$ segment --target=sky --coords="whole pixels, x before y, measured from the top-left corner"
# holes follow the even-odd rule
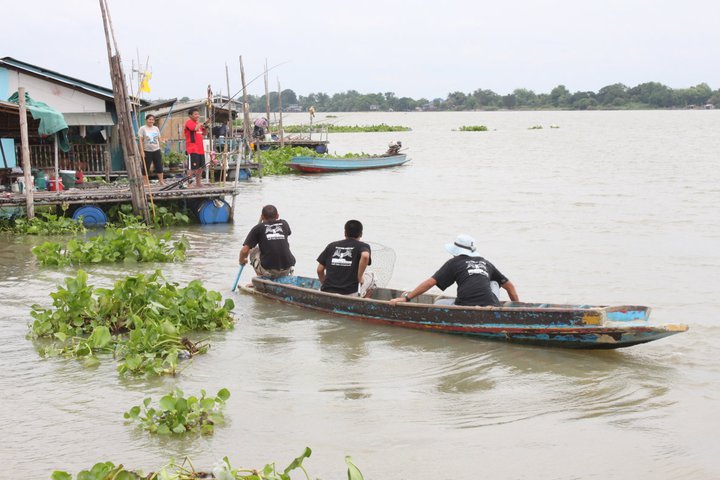
[[[250,95],[264,94],[263,68],[268,63],[270,89],[276,92],[278,84],[300,95],[321,92],[330,94],[352,90],[362,93],[394,92],[397,97],[445,98],[450,92],[486,89],[505,95],[520,87],[547,94],[556,86],[564,85],[571,91],[597,91],[608,84],[621,83],[631,87],[652,80],[674,88],[686,88],[704,82],[714,89],[720,88],[720,2],[716,0],[687,0],[683,2],[659,0],[447,0],[437,1],[363,0],[277,0],[270,2],[240,0],[107,0],[126,75],[147,63],[153,75],[146,99],[205,96],[209,84],[215,93],[227,93],[226,68],[227,64],[232,95],[240,89],[239,56],[243,58]],[[111,84],[99,0],[12,0],[3,4],[4,23],[0,29],[0,54],[110,88]]]

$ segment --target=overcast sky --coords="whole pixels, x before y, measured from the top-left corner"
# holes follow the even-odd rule
[[[193,98],[204,97],[208,83],[216,92],[226,92],[225,65],[229,68],[232,94],[240,88],[238,56],[243,55],[247,79],[261,75],[266,58],[269,66],[281,64],[269,72],[271,90],[277,90],[277,82],[303,96],[313,92],[337,93],[353,89],[362,93],[393,92],[398,96],[433,99],[455,91],[469,93],[481,87],[503,95],[523,87],[545,94],[561,83],[571,91],[592,90],[617,82],[632,86],[649,81],[657,81],[674,88],[686,88],[705,81],[714,89],[720,88],[720,0],[665,1],[661,0],[455,0],[431,1],[367,0],[275,0],[270,2],[239,0],[108,0],[120,52],[128,74],[133,60],[148,61],[153,75],[149,99],[189,96]],[[3,3],[3,25],[0,31],[0,54],[105,86],[110,86],[106,49],[98,0],[13,0]],[[264,94],[262,77],[248,87],[250,94]]]

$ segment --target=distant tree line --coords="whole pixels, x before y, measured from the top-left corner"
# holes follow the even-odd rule
[[[291,89],[282,90],[281,95],[283,111],[306,111],[312,106],[319,112],[380,111],[412,111],[535,110],[550,109],[575,110],[669,109],[703,108],[707,106],[720,107],[720,89],[714,91],[705,83],[682,89],[673,89],[657,82],[648,82],[631,87],[618,83],[603,87],[598,92],[588,91],[570,92],[564,84],[553,88],[550,93],[536,93],[532,90],[520,88],[507,95],[501,95],[489,90],[478,89],[470,93],[457,91],[449,93],[446,98],[437,98],[430,100],[423,98],[397,97],[394,92],[362,94],[355,90],[332,94],[312,93],[306,96],[298,95]],[[265,96],[248,95],[250,110],[254,112],[264,112],[266,108]],[[278,111],[278,92],[269,92],[270,111]],[[189,97],[182,97],[180,101],[188,101]]]
[[[281,94],[283,110],[305,111],[313,105],[317,111],[335,112],[356,111],[417,111],[520,110],[556,109],[575,110],[703,108],[707,105],[720,107],[720,90],[713,90],[705,83],[682,89],[673,89],[657,82],[648,82],[631,87],[618,83],[603,87],[598,92],[588,91],[570,92],[565,85],[558,85],[549,93],[536,93],[532,90],[520,88],[507,95],[500,95],[490,90],[478,89],[470,93],[457,91],[449,93],[445,99],[437,98],[430,100],[423,98],[398,97],[392,92],[363,94],[353,90],[331,95],[324,93],[312,93],[306,96],[298,95],[291,89],[283,90]],[[259,96],[250,95],[249,100],[251,110],[255,112],[265,111],[265,95]],[[278,111],[278,93],[272,91],[269,95],[271,111]]]

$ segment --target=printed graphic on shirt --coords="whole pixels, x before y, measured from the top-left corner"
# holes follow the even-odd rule
[[[286,238],[283,232],[283,223],[276,223],[274,224],[267,224],[265,227],[265,232],[267,240],[282,240]]]
[[[340,247],[336,246],[331,261],[331,265],[340,266],[352,266],[352,258],[354,247]]]
[[[466,266],[468,275],[473,275],[480,274],[485,276],[489,278],[489,274],[487,270],[487,266],[485,261],[479,260],[466,260]]]
[[[147,132],[146,135],[147,139],[147,143],[152,144],[157,144],[159,135],[157,132]]]

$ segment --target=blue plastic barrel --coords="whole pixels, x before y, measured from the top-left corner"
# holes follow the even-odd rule
[[[219,199],[209,200],[203,201],[198,209],[198,218],[201,224],[205,224],[228,223],[230,218],[230,206],[226,201]]]
[[[96,206],[88,205],[90,206],[83,206],[77,209],[73,214],[72,218],[77,219],[82,216],[84,225],[87,226],[104,226],[107,222],[107,217],[103,210]]]
[[[315,146],[315,149],[316,153],[323,154],[327,153],[328,151],[327,145],[323,144]]]

